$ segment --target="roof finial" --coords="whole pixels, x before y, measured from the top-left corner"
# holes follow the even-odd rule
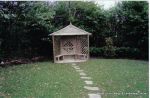
[[[71,20],[69,25],[72,25]]]
[[[69,3],[68,7],[69,13],[69,20],[70,24],[68,25],[72,25],[71,21],[72,21],[71,9],[70,6],[71,2],[69,0],[68,4]]]

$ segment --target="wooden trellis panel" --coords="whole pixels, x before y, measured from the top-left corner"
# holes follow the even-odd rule
[[[61,40],[61,54],[75,54],[76,46],[76,42],[75,37],[62,37]]]
[[[77,42],[78,46],[77,44],[78,48],[78,52],[82,54],[88,54],[88,37],[86,36],[78,36],[77,38]]]
[[[84,37],[81,37],[80,41],[81,39],[81,53],[84,54],[88,54],[88,40],[87,36],[82,36]]]

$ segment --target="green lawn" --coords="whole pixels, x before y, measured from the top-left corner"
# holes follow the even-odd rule
[[[84,84],[83,80],[81,80],[79,75],[70,65],[72,64],[56,64],[49,62],[40,62],[42,63],[27,64],[12,66],[5,68],[1,68],[0,66],[0,95],[9,97],[14,98],[87,98],[87,94],[88,92],[83,88]],[[119,59],[92,59],[87,62],[79,64],[80,68],[84,70],[87,75],[91,77],[93,81],[95,86],[97,86],[102,89],[101,90],[102,92],[107,93],[116,93],[120,92],[133,93],[131,92],[147,93],[147,94],[141,95],[107,95],[106,94],[101,97],[106,98],[148,98],[148,66],[148,62],[146,61],[133,60]]]
[[[88,73],[88,75],[92,77],[95,84],[97,86],[100,88],[101,88],[102,93],[107,93],[102,96],[104,98],[148,98],[148,66],[148,62],[146,61],[131,60],[121,59],[94,59],[82,64],[80,64],[81,68],[85,70],[86,73]],[[124,95],[110,94],[113,93],[123,93],[121,92],[128,94],[128,95],[122,94]],[[137,94],[139,95],[133,94],[135,95],[131,94],[129,95],[129,93],[147,93],[147,94]]]
[[[76,72],[70,65],[66,64],[55,64],[51,62],[44,62],[42,63],[38,63],[23,65],[19,65],[11,67],[5,68],[0,68],[0,91],[2,96],[2,94],[4,95],[13,98],[85,98],[86,95],[83,88],[83,84],[84,84],[82,80],[80,80],[80,77]]]

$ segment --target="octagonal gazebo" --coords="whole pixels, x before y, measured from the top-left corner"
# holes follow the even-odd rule
[[[89,59],[89,35],[91,35],[91,33],[89,33],[75,26],[70,23],[71,24],[49,35],[53,36],[52,37],[53,43],[53,48],[54,62],[57,63],[62,63],[79,62],[83,62]]]

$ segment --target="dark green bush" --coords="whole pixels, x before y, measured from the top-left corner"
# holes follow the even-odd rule
[[[116,48],[116,51],[115,49],[117,56],[116,54],[117,57],[126,58],[140,58],[140,53],[141,55],[140,51],[141,52],[140,50],[136,48],[124,47],[118,47],[120,48]]]
[[[3,52],[0,48],[0,59],[2,59],[3,58],[5,54],[4,51]]]
[[[96,57],[103,57],[104,55],[104,47],[100,48],[94,47],[90,47],[90,55]]]
[[[111,57],[115,57],[116,53],[115,52],[115,47],[113,45],[113,39],[110,37],[106,38],[105,39],[106,46],[104,46],[104,56],[110,58]]]
[[[111,46],[113,47],[109,47],[105,46],[104,49],[104,57],[108,57],[109,58],[117,56],[116,55],[116,54],[115,51],[116,53],[115,49],[116,51],[115,47]]]
[[[112,48],[115,50],[113,50],[115,53],[116,54],[112,56],[111,52],[110,54],[108,52],[107,55],[106,54],[106,50],[107,52],[109,51],[105,48],[107,47],[96,48],[98,47],[90,47],[90,55],[94,57],[103,57],[110,58],[108,57],[122,58],[129,58],[142,59],[141,57],[141,53],[142,53],[139,49],[135,48],[126,47],[122,47]]]

